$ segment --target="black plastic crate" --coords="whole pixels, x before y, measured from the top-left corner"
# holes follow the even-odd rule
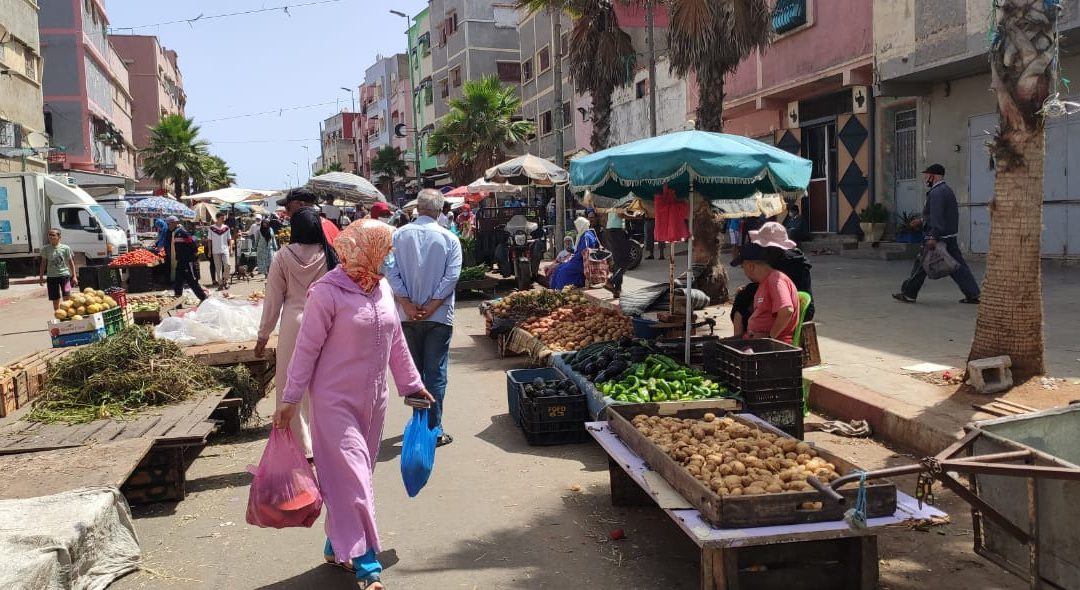
[[[109,268],[106,266],[94,266],[88,265],[78,269],[79,288],[91,288],[97,290],[104,290],[108,288],[121,287],[121,278],[119,269]]]
[[[690,344],[690,365],[699,367],[705,364],[706,349],[710,346],[717,344],[721,339],[717,336],[692,336]],[[665,355],[681,363],[685,362],[685,338],[665,338],[656,340],[655,345]]]
[[[562,372],[555,368],[540,368],[536,369],[519,369],[506,371],[508,411],[515,424],[521,425],[521,413],[520,409],[521,385],[531,382],[535,378],[539,377],[547,381],[567,379]]]
[[[153,269],[146,267],[132,267],[127,270],[127,293],[144,293],[154,290]]]
[[[570,396],[542,397],[536,397],[532,398],[525,396],[523,386],[519,386],[521,399],[520,406],[522,424],[531,425],[549,423],[584,422],[588,417],[586,397],[584,393]]]
[[[705,355],[705,371],[720,376],[728,387],[747,393],[786,390],[801,387],[802,365],[802,353],[801,349],[773,339],[725,339],[716,343],[708,344]]]
[[[546,446],[564,444],[584,443],[588,440],[589,436],[585,429],[584,422],[552,422],[535,424],[523,421],[522,428],[528,445],[537,446]]]
[[[801,398],[796,402],[762,404],[754,405],[746,404],[741,413],[753,414],[758,417],[795,438],[800,439],[804,438],[804,418],[803,405]]]

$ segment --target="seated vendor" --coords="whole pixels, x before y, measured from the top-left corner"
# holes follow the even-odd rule
[[[573,256],[575,251],[574,244],[574,238],[571,236],[564,236],[564,248],[555,256],[554,263],[544,268],[544,273],[550,281],[550,279],[556,268],[561,264],[570,260]]]
[[[771,222],[766,224],[759,230],[750,232],[749,238],[751,243],[765,248],[766,257],[771,267],[790,278],[798,291],[812,294],[811,281],[811,273],[812,265],[806,260],[805,256],[788,237],[785,229],[779,223]],[[753,311],[753,305],[758,287],[757,282],[751,282],[738,290],[735,294],[731,314],[735,335],[742,336],[746,330],[748,321]],[[814,303],[811,299],[802,321],[811,321],[814,316]],[[732,266],[738,266],[740,261],[738,254],[732,262]]]
[[[798,320],[799,297],[794,282],[783,273],[773,268],[768,262],[766,248],[752,242],[742,248],[738,258],[731,264],[741,266],[748,279],[758,285],[753,300],[753,309],[747,323],[743,337],[747,339],[758,338],[772,338],[791,344]]]
[[[559,290],[566,286],[585,287],[584,257],[589,249],[598,249],[600,244],[595,231],[590,228],[589,220],[583,217],[579,217],[573,222],[578,234],[577,245],[569,259],[556,266],[551,276],[549,288]]]

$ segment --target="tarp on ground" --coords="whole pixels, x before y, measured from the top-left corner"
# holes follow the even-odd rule
[[[141,554],[128,505],[120,491],[113,487],[92,487],[52,495],[25,499],[0,500],[0,587],[9,590],[103,590],[118,578],[137,569]]]

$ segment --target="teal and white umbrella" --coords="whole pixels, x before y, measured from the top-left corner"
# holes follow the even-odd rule
[[[197,217],[195,211],[176,200],[164,197],[150,197],[137,201],[126,209],[127,216],[143,218],[159,218],[173,216],[186,220],[193,220]]]
[[[699,131],[682,131],[628,143],[574,159],[570,163],[570,185],[575,192],[590,191],[598,196],[619,199],[632,193],[643,199],[651,200],[666,186],[674,190],[677,196],[690,201],[689,225],[691,234],[687,257],[687,294],[692,283],[693,224],[695,195],[714,202],[756,198],[763,194],[800,194],[805,192],[810,180],[812,165],[810,161],[764,143],[736,135]],[[688,296],[686,326],[686,359],[689,363],[692,310]]]

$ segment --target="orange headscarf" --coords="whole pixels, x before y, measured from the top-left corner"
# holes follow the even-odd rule
[[[334,247],[344,271],[364,292],[370,293],[383,277],[381,273],[383,261],[392,250],[392,239],[394,228],[377,220],[363,219],[354,222],[341,232],[334,242]]]

